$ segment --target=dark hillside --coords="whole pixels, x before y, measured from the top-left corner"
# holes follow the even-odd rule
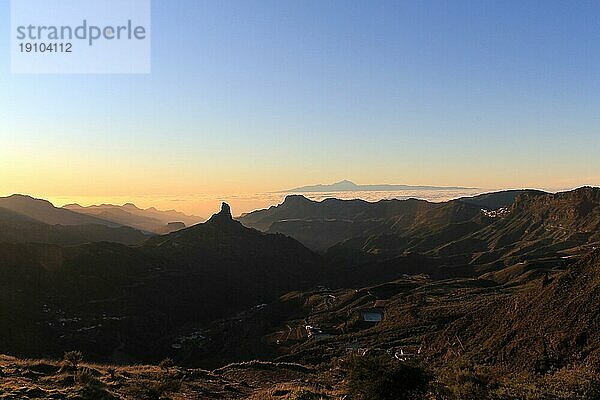
[[[129,227],[124,226],[114,227],[98,224],[68,225],[49,225],[26,216],[9,210],[0,208],[0,242],[15,243],[40,243],[66,245],[73,245],[91,242],[108,241],[131,245],[140,243],[148,239],[148,235]]]
[[[271,235],[243,227],[240,223],[232,220],[228,206],[224,205],[222,211],[207,222],[169,235],[151,238],[144,246],[131,247],[105,242],[69,247],[34,244],[0,244],[0,287],[4,329],[0,330],[0,352],[28,355],[51,354],[75,346],[102,359],[125,357],[144,359],[163,356],[171,344],[168,339],[184,324],[204,324],[250,307],[268,302],[291,290],[305,290],[318,283],[324,276],[324,265],[321,258],[294,240],[280,235]]]

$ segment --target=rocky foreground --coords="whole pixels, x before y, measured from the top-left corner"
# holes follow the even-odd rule
[[[482,366],[463,359],[432,370],[422,364],[406,363],[387,356],[364,355],[360,357],[342,359],[315,367],[309,367],[298,364],[255,361],[231,364],[215,370],[180,368],[167,359],[159,365],[114,366],[79,362],[78,356],[67,356],[61,361],[22,359],[0,355],[0,399],[51,399],[108,400],[128,399],[135,400],[251,399],[312,400],[410,400],[479,399],[512,400],[522,399],[533,400],[590,400],[600,398],[600,374],[588,366],[580,364],[556,369],[542,374],[521,372]]]
[[[112,366],[83,363],[75,365],[64,361],[34,360],[22,360],[7,356],[0,356],[0,399],[100,399],[104,400],[119,399],[174,399],[299,399],[337,398],[343,393],[326,382],[336,381],[333,371],[321,371],[296,364],[284,363],[254,362],[232,364],[216,370],[188,369],[173,366],[167,362],[160,366],[141,365],[135,366]]]

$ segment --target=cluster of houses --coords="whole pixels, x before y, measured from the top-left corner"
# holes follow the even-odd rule
[[[382,349],[384,348],[359,348],[353,351],[360,356],[371,355],[386,355],[392,357],[397,360],[403,362],[408,361],[416,356],[416,354],[406,351],[402,348]]]
[[[504,207],[497,210],[491,210],[481,209],[482,213],[486,216],[492,218],[499,218],[504,217],[510,213],[510,209],[506,207]]]

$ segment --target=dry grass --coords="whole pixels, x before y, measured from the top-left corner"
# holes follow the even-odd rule
[[[341,398],[341,391],[330,386],[324,382],[329,379],[327,375],[299,364],[262,362],[256,361],[229,365],[214,371],[198,369],[187,369],[173,366],[168,369],[150,365],[115,366],[81,362],[76,370],[59,360],[18,359],[6,356],[0,356],[0,399],[76,399],[105,400],[128,399],[142,400],[245,399],[289,399],[312,400]]]
[[[327,366],[311,369],[299,364],[254,361],[229,365],[214,371],[198,369],[187,369],[175,366],[167,369],[151,365],[115,366],[82,362],[76,371],[66,368],[62,361],[54,360],[20,359],[0,355],[0,400],[48,399],[63,400],[210,400],[239,399],[262,400],[342,400],[348,389],[347,376],[343,369]],[[600,375],[590,367],[583,365],[567,367],[544,374],[533,374],[461,363],[457,365],[446,365],[445,369],[435,371],[435,378],[427,398],[458,400],[493,398],[499,400],[514,400],[518,399],[537,400],[551,399],[562,400],[590,400],[600,398]]]

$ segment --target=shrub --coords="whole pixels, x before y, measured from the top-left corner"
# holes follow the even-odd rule
[[[80,395],[83,400],[117,400],[117,398],[109,392],[101,385],[99,381],[96,380],[91,382],[87,385],[80,391]]]
[[[302,391],[296,395],[295,400],[326,400],[330,399],[330,397],[324,394],[315,393],[307,390]]]
[[[170,358],[165,358],[160,362],[158,366],[162,369],[168,370],[169,369],[175,366],[175,362]]]
[[[77,370],[80,364],[83,360],[83,356],[82,352],[78,351],[69,351],[64,353],[64,357],[63,358],[65,363],[70,366],[75,370]]]
[[[399,361],[387,356],[364,356],[355,358],[349,362],[349,393],[353,399],[372,400],[405,400],[422,399],[427,393],[431,376],[422,366],[412,363]]]
[[[176,380],[168,378],[163,378],[158,381],[138,381],[134,383],[133,390],[136,399],[141,400],[159,400],[164,399],[166,394],[172,392],[177,392],[180,387],[180,382]]]
[[[79,393],[81,398],[85,400],[117,400],[111,393],[107,391],[103,383],[95,377],[92,370],[84,367],[77,370],[74,377],[75,383],[82,387]]]
[[[447,385],[447,389],[452,399],[461,400],[477,400],[489,397],[489,390],[495,385],[491,380],[490,376],[483,368],[468,362],[459,361],[453,365],[445,375],[444,379]]]
[[[89,368],[80,368],[75,374],[75,383],[84,386],[89,384],[96,380],[92,372]]]
[[[499,400],[512,400],[516,399],[541,400],[551,399],[556,400],[596,400],[600,399],[600,381],[597,373],[587,367],[567,367],[551,373],[542,375],[536,374],[535,375],[524,373],[516,374],[512,374],[503,378],[496,389],[491,393],[493,398]]]
[[[543,374],[521,371],[512,372],[501,369],[500,370],[463,361],[459,361],[450,366],[445,370],[441,372],[439,386],[434,391],[438,398],[457,400],[476,400],[483,399],[506,400],[544,400],[548,399],[559,400],[600,400],[600,377],[597,372],[586,366],[570,366],[549,373]]]
[[[106,371],[111,381],[115,381],[116,379],[116,369],[113,367],[108,367]]]

